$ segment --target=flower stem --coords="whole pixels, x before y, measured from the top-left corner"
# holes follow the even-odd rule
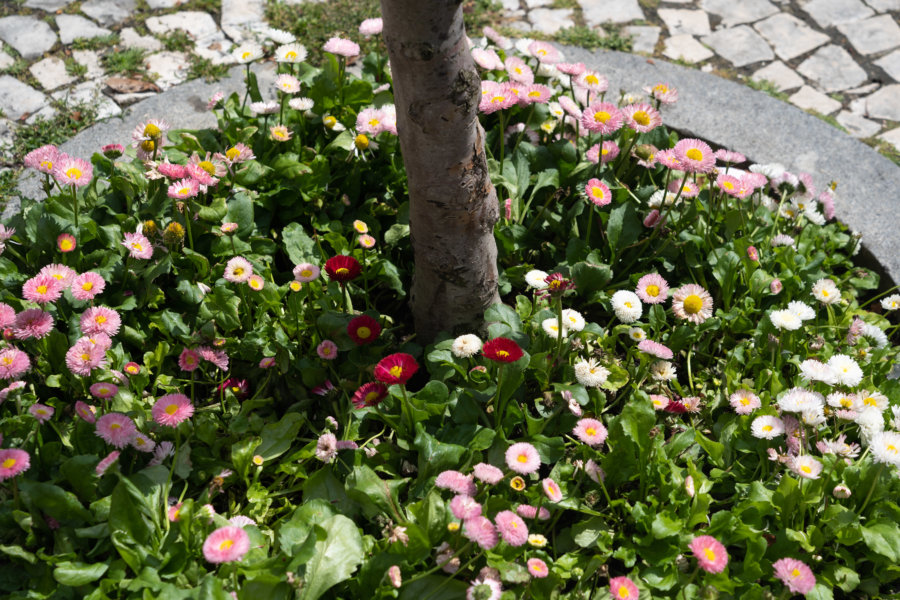
[[[881,463],[878,471],[863,502],[858,511],[858,514],[861,515],[869,502],[880,477],[885,467],[885,463]]]

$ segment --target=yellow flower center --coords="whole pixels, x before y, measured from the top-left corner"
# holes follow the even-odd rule
[[[794,568],[796,569],[792,569],[791,576],[795,578],[800,576],[801,574],[799,570],[799,569]]]
[[[892,444],[888,444],[886,448],[886,449],[894,454],[898,454],[898,450],[897,447]]]
[[[182,187],[177,191],[177,195],[184,197],[189,196],[191,193],[191,188],[189,187]]]
[[[177,411],[179,407],[175,404],[169,404],[165,409],[166,414],[170,415],[174,415]]]
[[[357,330],[357,336],[364,339],[370,337],[371,333],[371,331],[368,327],[362,326],[364,327],[359,327]]]
[[[807,465],[803,465],[800,470],[804,472],[805,473],[810,474],[812,471],[811,467]]]
[[[306,269],[302,271],[301,272],[301,276],[306,277],[310,277],[312,276],[312,272],[310,269]]]
[[[248,51],[244,51],[241,55],[241,59],[243,60],[247,60],[252,57],[252,52]]]
[[[342,275],[346,275],[349,273],[349,269],[345,267],[341,267],[336,270],[336,274]]]
[[[622,598],[628,598],[630,597],[630,593],[628,589],[624,585],[619,587],[618,591],[618,595]]]
[[[144,135],[151,138],[157,138],[161,134],[161,130],[156,124],[148,123],[145,127],[143,131]]]
[[[144,152],[150,153],[154,151],[156,146],[154,140],[145,140],[140,143],[140,147]]]
[[[730,191],[734,190],[734,184],[730,181],[724,181],[723,184],[723,188],[724,188]]]
[[[263,285],[262,281],[261,281],[257,279],[251,279],[249,283],[250,287],[253,289],[257,290],[262,289]]]
[[[50,170],[54,169],[53,168],[53,162],[49,160],[45,160],[40,163],[43,168]]]
[[[323,120],[324,125],[329,128],[333,128],[335,125],[337,121],[335,117],[331,116],[326,116]]]
[[[762,427],[762,429],[764,432],[768,432],[773,430],[773,426],[767,424]]]
[[[232,388],[231,388],[234,393],[240,392],[240,387],[238,386],[232,386]]]
[[[691,148],[685,153],[688,158],[695,161],[703,161],[703,152],[696,148]]]
[[[683,302],[683,307],[685,311],[689,314],[696,314],[700,312],[703,307],[703,301],[699,296],[695,294],[690,294]]]
[[[291,50],[285,54],[285,58],[286,58],[292,61],[296,59],[297,58],[297,54],[295,51]]]
[[[3,461],[2,466],[5,469],[9,469],[13,467],[16,463],[17,461],[13,458],[7,458],[7,459]]]
[[[868,406],[877,406],[877,401],[872,397],[868,397],[863,400],[864,404]]]
[[[97,315],[95,318],[95,323],[103,325],[106,321],[107,323],[107,318],[105,316],[101,315]]]
[[[354,139],[354,143],[358,149],[363,150],[368,149],[370,142],[366,135],[362,134],[358,134]]]
[[[90,357],[91,356],[87,353],[82,353],[80,356],[80,358],[84,361],[89,361]]]
[[[233,273],[235,276],[239,276],[243,274],[244,273],[244,269],[241,267],[236,267],[233,271]]]
[[[846,397],[844,397],[840,399],[840,405],[845,408],[852,408],[852,404],[853,404],[851,399]]]
[[[666,92],[670,89],[664,84],[659,84],[655,86],[654,85],[653,92],[664,93]]]
[[[370,392],[365,396],[364,400],[367,404],[370,403],[374,402],[378,397],[378,393],[376,392]]]
[[[605,198],[605,195],[603,189],[597,186],[592,186],[591,191],[592,196],[596,198],[601,200]]]
[[[240,154],[240,150],[234,147],[230,148],[226,151],[226,156],[228,160],[233,161],[237,158],[238,158]]]
[[[528,457],[525,453],[521,454],[517,457],[518,462],[523,463],[524,463],[528,462]]]
[[[42,295],[47,293],[48,291],[48,286],[44,285],[39,285],[36,289],[37,293]]]
[[[660,292],[660,288],[656,285],[650,284],[645,289],[645,294],[652,297],[657,297]]]
[[[648,113],[644,111],[636,111],[633,115],[633,120],[639,124],[643,126],[648,126],[650,123],[650,117]]]
[[[704,548],[703,553],[706,559],[710,561],[714,561],[716,558],[716,556],[713,550],[709,548]]]
[[[301,288],[302,290],[302,285],[297,281],[292,281],[289,285],[290,289],[295,292],[300,290]]]
[[[76,167],[71,167],[65,171],[66,177],[73,178],[79,180],[82,176],[82,171]]]
[[[611,115],[609,112],[600,110],[593,114],[594,120],[606,124],[611,117]]]
[[[506,99],[506,97],[502,95],[498,95],[491,98],[491,103],[495,104],[504,102]]]
[[[401,365],[396,365],[392,367],[391,367],[389,371],[392,376],[396,377],[400,377],[403,373],[403,369]]]
[[[496,353],[498,357],[502,358],[506,358],[510,356],[509,352],[504,350],[500,350]]]
[[[378,126],[380,123],[379,119],[373,118],[368,121],[369,125],[374,128]]]
[[[592,427],[589,427],[585,429],[585,431],[586,435],[591,436],[595,436],[596,434],[596,429]]]
[[[210,161],[205,160],[199,162],[197,166],[198,166],[208,173],[210,176],[214,176],[216,171],[215,165]]]
[[[110,429],[112,430],[116,430],[121,428],[122,427],[121,425],[117,423],[114,423],[110,425]]]
[[[750,399],[745,397],[740,399],[740,403],[744,406],[748,406],[750,403]]]
[[[585,82],[592,85],[598,85],[599,83],[599,79],[596,75],[592,74],[588,74],[585,78]]]
[[[74,245],[72,241],[68,239],[63,239],[60,244],[60,248],[64,251],[68,251],[73,249]]]
[[[219,546],[219,550],[223,550],[222,551],[230,549],[234,544],[234,540],[227,539],[222,542]]]

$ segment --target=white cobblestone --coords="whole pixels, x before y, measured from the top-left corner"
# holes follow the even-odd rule
[[[99,26],[87,18],[76,15],[62,14],[55,17],[56,23],[59,29],[59,35],[61,43],[66,45],[70,44],[76,39],[83,38],[88,39],[105,36],[112,34],[111,30]]]
[[[755,24],[754,28],[773,46],[775,53],[780,59],[788,61],[812,50],[828,42],[830,38],[825,34],[814,30],[802,21],[791,15],[784,13],[780,13]]]
[[[867,138],[872,136],[879,132],[881,128],[880,124],[848,111],[841,111],[836,118],[837,122],[847,129],[848,133],[854,137],[859,138]]]
[[[796,93],[789,97],[789,101],[793,104],[805,110],[813,110],[821,114],[826,115],[833,113],[841,108],[841,103],[817,91],[811,87],[804,85]]]
[[[632,36],[633,42],[633,52],[652,54],[654,51],[659,39],[661,28],[654,26],[629,26],[624,28],[625,34]]]
[[[853,47],[861,54],[876,54],[900,46],[900,27],[892,16],[886,14],[880,16],[845,24],[839,25],[838,30],[846,36]]]
[[[144,65],[149,73],[158,75],[154,82],[163,91],[186,80],[187,76],[187,66],[189,63],[187,55],[182,52],[175,52],[163,51],[147,56],[144,61]]]
[[[48,57],[30,66],[29,71],[44,89],[50,91],[74,82],[77,78],[68,74],[64,61],[56,57]]]
[[[892,84],[894,85],[884,86],[876,92],[865,98],[866,112],[870,117],[895,121],[900,121],[900,102],[897,101],[900,96],[900,84]]]
[[[44,94],[9,75],[1,75],[0,80],[0,111],[9,119],[17,121],[24,115],[36,112],[47,105],[47,99]]]
[[[896,50],[874,62],[874,64],[882,68],[895,82],[900,81],[900,50]]]
[[[51,95],[54,99],[63,100],[69,106],[73,106],[79,104],[86,104],[90,105],[96,109],[96,119],[102,119],[122,113],[121,109],[113,100],[102,94],[102,89],[105,85],[100,81],[87,81],[67,89],[55,92]]]
[[[770,64],[758,70],[752,74],[751,79],[758,81],[768,81],[775,85],[776,89],[780,91],[785,91],[797,88],[803,85],[805,80],[781,61],[775,61]]]
[[[185,11],[157,17],[151,17],[146,20],[146,26],[153,33],[159,35],[165,34],[178,29],[185,31],[195,39],[202,39],[216,34],[219,30],[213,18],[207,13],[196,11]]]
[[[801,9],[811,16],[819,26],[826,28],[866,18],[872,15],[873,11],[860,0],[814,0],[804,3],[800,3]]]
[[[534,30],[547,34],[554,34],[560,30],[574,26],[571,9],[559,9],[537,8],[530,11],[529,18],[532,24]]]
[[[876,137],[887,142],[892,145],[898,150],[900,150],[900,127],[890,130]]]
[[[900,11],[900,0],[866,0],[867,4],[878,12],[895,11]]]
[[[675,9],[658,9],[658,16],[665,24],[671,36],[685,34],[699,36],[707,35],[711,32],[708,15],[701,10]]]
[[[84,50],[73,50],[72,56],[77,63],[85,67],[87,70],[83,77],[86,79],[95,79],[101,77],[105,74],[104,70],[100,62],[100,56],[96,51]]]
[[[151,36],[142,36],[133,28],[128,27],[121,30],[120,35],[120,43],[127,48],[139,48],[151,51],[157,51],[163,48],[161,41]]]
[[[773,59],[774,55],[771,49],[764,39],[748,26],[743,25],[727,29],[721,29],[700,39],[703,43],[710,47],[720,56],[731,62],[736,68],[759,62]]]
[[[260,29],[265,26],[264,19],[264,0],[222,0],[221,26],[226,35],[236,42],[240,42],[250,37],[249,32]]]
[[[186,1],[184,0],[146,0],[149,8],[153,10],[159,9],[163,9],[172,8],[182,4]]]
[[[15,63],[15,59],[2,49],[2,45],[0,45],[0,70],[7,69]]]
[[[673,60],[683,60],[690,63],[698,63],[711,57],[715,54],[704,46],[690,35],[676,35],[666,39],[663,55]]]
[[[701,0],[700,7],[708,13],[714,14],[722,18],[722,26],[727,27],[754,22],[779,12],[778,8],[767,0]]]
[[[8,16],[0,19],[0,39],[15,49],[24,59],[29,60],[38,58],[46,52],[50,50],[57,41],[57,36],[47,23],[34,16]]]
[[[102,25],[107,26],[112,25],[126,20],[132,16],[136,8],[136,0],[87,0],[80,7],[81,12],[90,17]]]
[[[39,9],[48,12],[54,12],[63,8],[64,8],[75,0],[28,0],[24,5],[25,7]]]
[[[818,83],[825,92],[832,92],[844,90],[858,86],[867,80],[867,74],[852,58],[848,52],[839,46],[830,44],[818,50],[797,67],[798,72],[808,78]]]
[[[620,23],[625,23],[636,20],[645,20],[645,16],[637,0],[617,0],[613,2],[598,2],[594,0],[578,0],[581,7],[586,24],[590,27],[596,26],[607,22]]]

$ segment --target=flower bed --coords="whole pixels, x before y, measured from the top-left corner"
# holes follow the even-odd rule
[[[43,173],[46,202],[29,204],[3,231],[0,379],[1,482],[0,588],[16,597],[208,597],[457,598],[732,597],[882,595],[896,591],[900,386],[887,378],[896,353],[888,319],[866,308],[898,309],[900,296],[877,293],[878,276],[851,263],[859,241],[833,220],[834,189],[816,192],[809,177],[670,133],[661,122],[678,91],[651,81],[644,98],[609,94],[605,77],[540,42],[514,44],[487,30],[491,43],[472,51],[483,75],[481,110],[493,182],[504,201],[496,235],[504,303],[487,309],[484,329],[423,344],[409,326],[406,305],[412,262],[406,192],[385,58],[373,53],[362,59],[362,78],[346,74],[359,46],[337,37],[324,46],[329,58],[319,69],[304,62],[307,50],[278,31],[269,46],[244,45],[234,52],[247,66],[247,93],[210,99],[219,129],[184,132],[157,118],[137,125],[128,151],[116,140],[88,161],[45,147],[28,154],[26,165]],[[280,64],[275,90],[260,92],[249,65],[269,55]]]

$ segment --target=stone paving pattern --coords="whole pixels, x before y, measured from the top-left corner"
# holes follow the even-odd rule
[[[834,118],[854,138],[876,137],[900,148],[900,0],[646,0],[577,0],[583,22],[600,33],[613,24],[634,38],[634,53],[671,60],[741,80],[768,81],[795,106]],[[10,149],[15,129],[54,112],[51,100],[94,103],[101,118],[119,115],[126,106],[186,81],[186,53],[165,51],[160,40],[178,30],[188,35],[196,54],[218,64],[233,64],[230,49],[266,27],[264,16],[265,0],[222,0],[219,23],[208,13],[177,9],[182,0],[145,0],[150,9],[170,12],[147,18],[145,25],[152,35],[142,35],[127,25],[136,6],[136,0],[83,0],[76,15],[60,13],[76,0],[27,0],[24,4],[34,14],[0,17],[0,169],[10,167]],[[100,59],[101,50],[76,50],[70,46],[75,39],[104,37],[112,33],[119,34],[118,50],[134,47],[147,50],[143,63],[149,73],[155,73],[157,90],[116,93],[106,85],[110,75],[103,72]],[[554,0],[501,0],[506,25],[522,32],[552,34],[577,23],[573,8],[557,8]],[[38,85],[33,87],[6,73],[16,62],[9,48],[29,62],[29,73]],[[87,71],[81,76],[70,75],[65,68],[65,57],[71,57]],[[53,27],[43,17],[52,15]]]

